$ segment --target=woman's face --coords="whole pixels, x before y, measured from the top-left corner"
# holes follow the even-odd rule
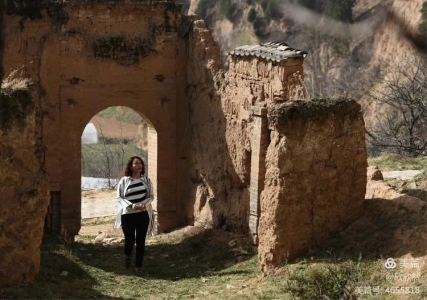
[[[142,171],[143,166],[143,162],[140,160],[136,158],[132,161],[132,171],[136,173],[141,173]]]

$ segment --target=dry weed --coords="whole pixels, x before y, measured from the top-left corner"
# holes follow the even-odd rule
[[[1,86],[0,92],[4,94],[10,95],[12,92],[20,90],[27,90],[29,86],[32,82],[31,79],[23,77],[23,67],[21,67],[21,68],[13,70],[6,76],[3,79]]]

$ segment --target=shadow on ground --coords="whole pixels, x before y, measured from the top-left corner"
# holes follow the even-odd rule
[[[423,201],[427,202],[427,191],[424,189],[405,189],[401,192],[409,196],[416,197]]]
[[[94,288],[97,284],[97,280],[91,276],[76,262],[70,257],[70,253],[66,250],[66,246],[60,242],[57,238],[50,236],[45,236],[41,248],[41,266],[40,271],[34,283],[0,289],[0,299],[62,299],[66,298],[83,299],[121,299],[107,296]]]
[[[86,299],[90,298],[117,299],[105,295],[120,295],[124,294],[113,290],[122,287],[124,282],[128,282],[124,286],[129,291],[141,289],[141,283],[147,289],[149,280],[166,281],[177,281],[192,278],[200,278],[212,276],[219,277],[238,275],[253,274],[253,270],[238,270],[234,268],[230,268],[238,262],[251,259],[255,254],[249,238],[244,238],[223,230],[204,230],[181,236],[172,234],[160,235],[149,241],[147,246],[143,268],[142,278],[138,278],[133,275],[133,268],[126,269],[124,265],[123,245],[111,245],[105,246],[82,242],[64,243],[57,238],[50,236],[45,237],[41,248],[41,268],[40,273],[35,283],[0,290],[0,299],[30,299],[40,298],[44,299],[61,298]],[[229,242],[234,240],[235,244],[231,248]],[[157,290],[152,293],[160,293],[168,291]],[[136,298],[143,294],[134,293]]]
[[[413,257],[421,257],[427,255],[427,204],[419,199],[405,195],[391,200],[383,199],[367,199],[365,202],[364,214],[344,230],[332,238],[309,252],[309,256],[322,259],[333,256],[343,259],[357,260],[361,257],[364,260],[372,260],[385,259],[390,257],[394,258],[409,254]]]
[[[254,250],[249,238],[238,237],[232,233],[222,230],[204,230],[179,238],[172,238],[168,235],[160,236],[147,243],[143,268],[143,277],[161,279],[174,281],[186,278],[198,278],[215,273],[221,272],[221,275],[229,274],[232,271],[223,271],[239,261],[247,260],[255,255]],[[126,270],[124,263],[123,245],[101,246],[93,244],[74,243],[71,247],[74,253],[84,264],[117,274],[122,275],[132,274],[132,268]],[[230,247],[229,242],[235,240],[236,244]],[[243,274],[244,271],[237,271]]]

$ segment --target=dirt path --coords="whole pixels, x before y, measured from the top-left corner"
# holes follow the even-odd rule
[[[89,191],[82,191],[82,206],[81,211],[82,219],[95,218],[109,216],[114,216],[117,211],[117,207],[116,190],[91,190]]]

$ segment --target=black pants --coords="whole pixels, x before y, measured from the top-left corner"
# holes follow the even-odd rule
[[[146,238],[149,222],[149,216],[147,211],[131,214],[125,214],[121,216],[122,228],[124,234],[125,240],[125,252],[126,256],[131,256],[133,248],[136,241],[136,254],[135,267],[141,267],[142,265],[145,249],[145,244]]]

